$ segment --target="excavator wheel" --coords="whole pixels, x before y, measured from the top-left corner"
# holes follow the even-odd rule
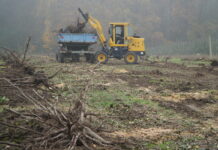
[[[124,60],[126,64],[134,64],[138,63],[138,57],[135,53],[131,52],[129,52],[124,56]]]
[[[104,52],[97,52],[96,54],[96,58],[97,62],[99,62],[105,64],[108,62],[108,55]]]

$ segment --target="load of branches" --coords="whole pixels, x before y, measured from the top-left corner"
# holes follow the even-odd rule
[[[70,25],[69,25],[65,28],[63,29],[62,27],[59,31],[59,33],[94,33],[95,35],[96,31],[93,29],[92,29],[87,26],[87,22],[81,22],[79,18],[78,18],[77,22],[73,23]]]

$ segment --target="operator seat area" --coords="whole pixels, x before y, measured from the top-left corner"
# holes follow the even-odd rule
[[[124,26],[119,26],[118,24],[115,28],[115,44],[124,44]]]

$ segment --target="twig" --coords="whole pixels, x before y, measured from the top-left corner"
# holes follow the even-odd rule
[[[11,49],[4,47],[0,47],[0,49],[4,49],[5,51],[9,52],[12,57],[14,58],[17,63],[21,64],[21,62],[19,58],[13,53]]]
[[[62,67],[61,69],[57,71],[57,72],[52,75],[47,78],[50,79],[54,78],[57,74],[63,70]]]
[[[79,134],[78,132],[76,136],[72,138],[71,143],[68,149],[69,150],[74,150],[75,147],[79,137],[80,137],[81,133],[79,131]]]
[[[80,140],[85,147],[89,150],[94,150],[90,147],[89,147],[87,143],[81,138],[80,139]]]
[[[41,133],[28,128],[18,126],[12,125],[6,123],[0,122],[1,125],[6,126],[13,128],[16,128],[29,131],[40,135],[44,135]]]
[[[11,146],[15,147],[24,148],[24,146],[17,144],[7,142],[1,141],[0,140],[0,144]]]
[[[84,133],[89,135],[103,143],[107,144],[111,144],[111,142],[105,140],[94,132],[89,128],[88,127],[84,127]]]
[[[24,52],[24,55],[21,63],[24,64],[26,57],[26,55],[28,51],[31,39],[31,37],[28,37],[28,40],[27,40]]]

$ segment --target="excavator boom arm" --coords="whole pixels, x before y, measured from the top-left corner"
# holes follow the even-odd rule
[[[104,45],[105,45],[106,40],[103,30],[101,23],[96,19],[90,16],[89,17],[88,23],[96,30],[99,37],[100,42]]]
[[[99,39],[101,43],[104,48],[106,47],[106,40],[103,30],[101,23],[96,19],[94,17],[87,15],[89,14],[84,14],[82,10],[80,8],[78,9],[81,14],[86,21],[87,22],[95,29],[98,35]]]

